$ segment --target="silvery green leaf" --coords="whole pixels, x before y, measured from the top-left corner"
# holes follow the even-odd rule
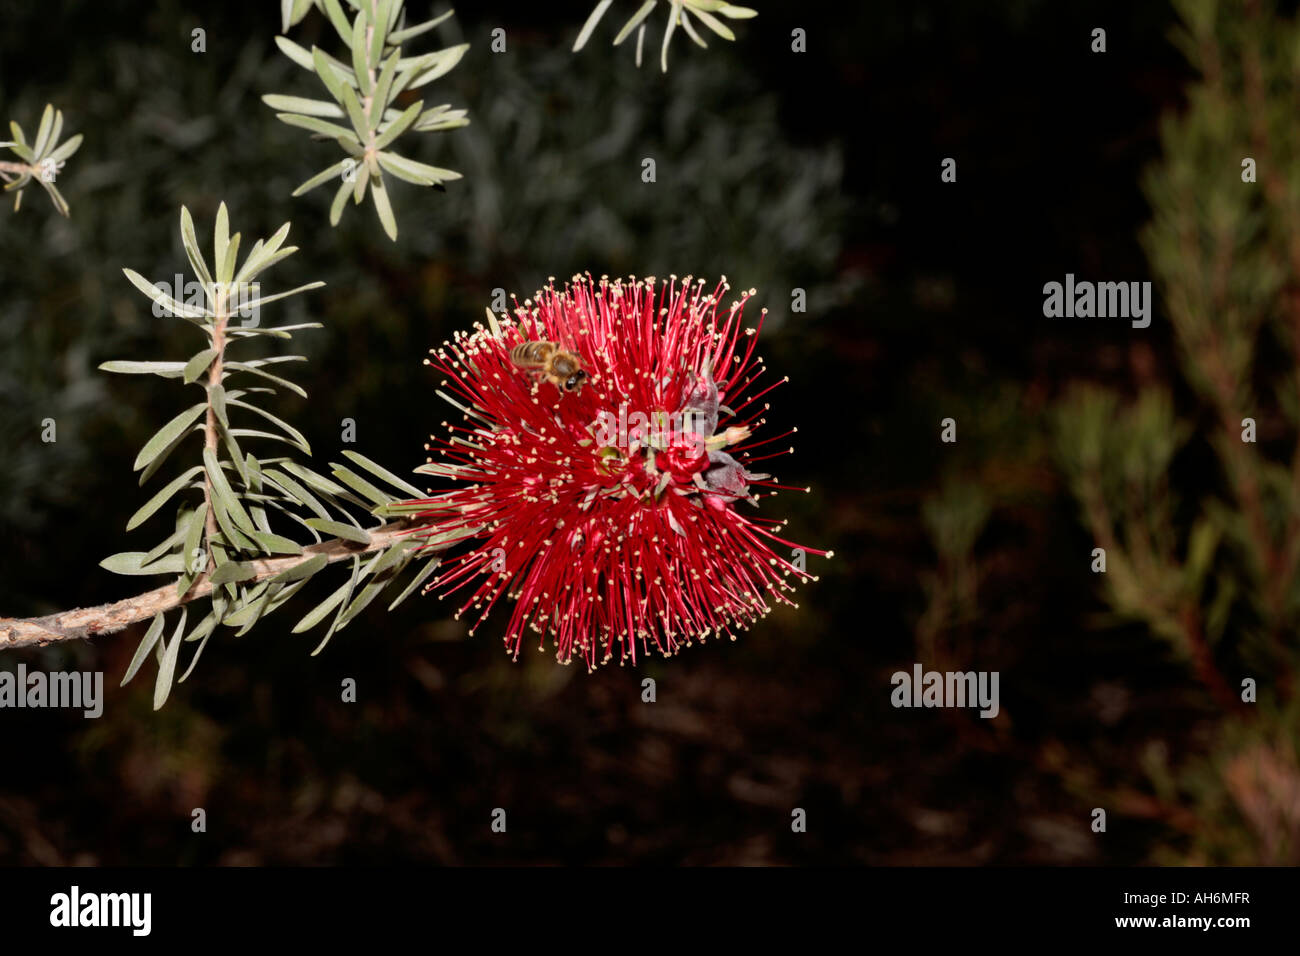
[[[335,103],[327,101],[295,96],[272,94],[267,94],[262,97],[262,101],[268,106],[279,112],[287,112],[329,118],[343,118],[344,114],[342,109]]]
[[[352,123],[359,140],[363,142],[368,140],[372,131],[372,126],[361,105],[356,93],[352,91],[350,87],[343,87],[343,104]]]
[[[313,627],[321,621],[332,610],[345,600],[351,589],[353,577],[349,577],[348,581],[337,589],[327,598],[297,622],[291,630],[294,633],[300,633]],[[359,564],[359,558],[354,557],[354,575]]]
[[[133,657],[119,686],[125,686],[136,674],[149,654],[154,648],[163,629],[164,623],[164,614],[160,612],[154,616]]]
[[[295,189],[291,195],[295,198],[304,194],[332,179],[340,176],[349,165],[354,165],[354,161],[349,158],[345,158],[308,179]]]
[[[718,9],[718,12],[732,19],[749,19],[757,16],[757,11],[751,8],[735,6],[724,2]]]
[[[298,385],[289,380],[255,367],[251,367],[251,363],[245,363],[229,362],[224,367],[226,373],[237,372],[244,372],[264,378],[292,391],[304,398],[308,397],[308,393]]]
[[[205,525],[208,506],[206,501],[201,503],[190,517],[183,544],[183,552],[182,556],[185,562],[185,569],[186,573],[196,572],[201,553],[200,544]]]
[[[181,362],[112,360],[99,364],[98,369],[104,371],[123,374],[152,374],[167,378],[176,378],[182,375],[186,363]]]
[[[134,463],[133,470],[139,470],[152,462],[175,441],[186,434],[188,430],[206,410],[206,404],[200,403],[189,408],[176,416],[155,433],[141,450]]]
[[[388,607],[389,612],[393,610],[401,603],[434,572],[441,562],[441,556],[429,560],[425,566],[411,581],[407,586]]]
[[[350,47],[353,40],[353,30],[337,0],[322,0],[323,8],[343,43]]]
[[[358,89],[362,96],[370,96],[372,89],[371,77],[369,73],[370,65],[368,59],[368,51],[366,45],[366,35],[369,23],[366,11],[362,9],[358,14],[353,27],[352,42],[349,44],[353,71],[358,81]]]
[[[27,141],[20,125],[16,121],[10,120],[10,128],[13,140],[17,145],[27,147]]]
[[[373,148],[380,151],[390,143],[415,122],[423,107],[423,101],[418,101],[404,110],[398,118],[387,125],[374,141]]]
[[[238,406],[254,413],[280,428],[304,453],[310,456],[310,447],[305,437],[301,432],[278,417],[254,405],[238,400],[228,399],[228,405]]]
[[[379,0],[378,6],[375,13],[375,20],[369,46],[367,51],[369,64],[377,64],[381,61],[383,48],[387,38],[390,19],[392,0]]]
[[[462,178],[458,172],[440,168],[421,163],[391,152],[382,152],[375,155],[381,167],[399,178],[418,185],[433,185]]]
[[[44,150],[50,141],[50,134],[52,130],[55,118],[55,111],[51,104],[47,104],[43,113],[32,149],[38,159],[43,156]]]
[[[186,207],[182,204],[180,216],[181,232],[184,249],[197,277],[206,288],[212,286],[213,280],[199,247],[191,214]]]
[[[417,121],[413,128],[417,131],[432,131],[453,129],[469,125],[466,110],[452,110],[449,105],[443,105],[426,111]]]
[[[128,268],[123,268],[123,272],[131,283],[152,300],[160,304],[171,314],[191,320],[200,320],[211,317],[212,313],[205,309],[197,309],[181,303],[155,286],[138,273]]]
[[[303,562],[281,572],[269,580],[271,585],[281,584],[305,580],[324,568],[328,563],[327,555],[317,554]]]
[[[672,36],[677,25],[678,13],[676,6],[670,7],[670,12],[661,48],[661,70],[666,73],[668,68],[667,63],[667,55]]]
[[[256,530],[249,516],[232,490],[214,451],[206,447],[203,452],[204,464],[213,495],[213,499],[227,512],[240,531],[250,534]]]
[[[337,478],[377,506],[386,505],[393,501],[394,496],[387,494],[342,466],[333,465],[332,474]]]
[[[628,20],[616,36],[613,42],[614,47],[620,45],[623,41],[649,14],[656,4],[656,0],[647,0]]]
[[[250,562],[238,562],[232,561],[220,565],[212,574],[210,580],[215,585],[249,580],[256,576],[256,567]]]
[[[694,28],[689,15],[685,8],[683,11],[680,23],[688,35],[696,44],[702,48],[707,48],[707,44]]]
[[[390,34],[387,41],[389,45],[399,45],[432,29],[453,15],[454,10],[448,10],[447,12],[430,20],[417,25],[394,32]]]
[[[312,53],[284,36],[276,36],[274,41],[282,53],[298,65],[308,70],[314,70]]]
[[[224,257],[219,264],[218,281],[223,289],[228,289],[233,278],[237,261],[241,235],[237,232],[234,236],[230,237]]]
[[[62,144],[49,153],[47,158],[57,164],[63,163],[74,154],[78,150],[84,139],[83,134],[76,134],[68,139]]]
[[[417,89],[443,76],[455,67],[469,49],[469,44],[462,44],[425,55],[434,58],[428,66],[405,71],[406,80],[400,78],[394,83],[402,89]]]
[[[242,304],[243,309],[251,310],[284,298],[324,286],[326,282],[320,281],[314,281],[284,292],[258,298]]]
[[[45,190],[54,204],[57,211],[66,218],[69,214],[69,206],[66,200],[53,182],[48,182],[42,179],[37,179],[38,184]]]
[[[426,495],[423,491],[359,453],[349,450],[345,450],[341,453],[352,462],[392,485],[409,493],[416,498],[422,498]]]
[[[133,530],[155,513],[158,509],[185,486],[194,475],[203,471],[202,467],[196,465],[187,470],[159,491],[129,519],[126,528],[127,532]]]
[[[183,380],[185,384],[193,383],[210,367],[217,354],[217,349],[210,348],[201,351],[195,355],[185,364],[183,372]]]
[[[363,530],[342,522],[318,518],[306,519],[307,524],[326,534],[365,545],[370,544],[370,535]]]
[[[303,550],[302,546],[291,539],[271,533],[261,531],[253,533],[252,537],[269,553],[294,555],[301,554]]]
[[[355,78],[352,70],[319,48],[314,46],[309,56],[311,68],[317,75],[335,101],[342,103],[343,89],[355,84]]]
[[[320,517],[329,520],[327,511],[307,489],[282,472],[269,468],[264,471],[265,477],[272,482],[290,498],[313,511]]]
[[[193,671],[198,662],[216,624],[216,620],[215,615],[209,615],[212,619],[212,626],[206,628],[201,634],[200,643],[193,656],[188,667],[179,679],[177,683],[184,683]],[[187,637],[187,641],[195,639],[192,637]],[[200,629],[204,626],[200,624]]]
[[[277,118],[289,125],[303,128],[322,135],[342,140],[346,139],[359,145],[360,141],[354,132],[336,124],[330,123],[320,118],[292,113],[277,113]]]
[[[390,115],[401,115],[393,110],[385,109],[391,101],[392,86],[396,73],[396,67],[399,57],[398,53],[394,52],[384,62],[373,95],[374,103],[379,105],[372,108],[371,115],[375,114],[376,110],[383,108],[379,115],[381,123],[389,120]]]
[[[228,413],[226,406],[226,391],[220,383],[209,386],[207,390],[210,404],[219,423],[224,429],[229,427]]]
[[[572,48],[572,52],[578,52],[585,46],[594,30],[612,3],[612,0],[601,0],[586,21],[583,26]]]
[[[155,686],[153,700],[153,709],[158,711],[165,702],[169,694],[173,679],[187,613],[187,608],[182,608],[180,618],[172,640],[164,647]]]
[[[396,241],[398,234],[398,229],[396,221],[382,176],[375,178],[372,195],[377,214],[386,233],[391,240]]]
[[[225,260],[230,239],[228,213],[226,205],[223,201],[219,205],[214,224],[214,264],[217,268],[216,279],[218,283],[225,284],[229,282],[230,276],[223,275],[222,267]]]
[[[346,205],[346,201],[352,189],[352,184],[344,180],[340,185],[332,202],[330,210],[329,219],[331,226],[337,226],[341,218],[342,212]]]
[[[339,609],[330,627],[321,642],[313,651],[311,656],[316,656],[323,650],[341,623],[343,610],[351,596],[359,577],[360,556],[354,558],[352,571],[342,591],[341,599],[338,603]]]
[[[180,555],[170,555],[149,564],[142,564],[147,552],[120,552],[102,560],[99,565],[112,573],[127,575],[175,574],[183,572],[183,564]]]

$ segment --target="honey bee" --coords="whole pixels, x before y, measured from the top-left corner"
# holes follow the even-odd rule
[[[538,372],[563,392],[578,392],[587,376],[586,371],[582,369],[579,357],[572,353],[561,349],[557,342],[545,341],[526,341],[514,347],[510,353],[510,360],[518,368]]]

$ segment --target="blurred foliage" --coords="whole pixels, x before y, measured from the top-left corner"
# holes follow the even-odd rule
[[[0,143],[17,156],[19,161],[0,162],[0,180],[6,183],[4,191],[14,193],[14,212],[20,208],[24,186],[34,179],[47,193],[58,212],[66,217],[69,213],[68,205],[56,185],[56,180],[67,161],[78,149],[83,138],[80,133],[62,141],[63,113],[47,103],[34,138],[29,143],[20,124],[11,119],[10,129],[13,140]]]
[[[1165,158],[1144,177],[1153,217],[1142,236],[1175,338],[1182,376],[1192,390],[1187,410],[1176,411],[1171,395],[1149,384],[1132,401],[1096,388],[1078,388],[1059,409],[1059,456],[1092,535],[1106,553],[1107,569],[1097,581],[1115,614],[1139,621],[1166,642],[1211,695],[1209,752],[1176,759],[1160,752],[1146,762],[1150,780],[1119,803],[1182,830],[1156,851],[1165,862],[1185,852],[1194,863],[1300,863],[1300,729],[1294,692],[1300,623],[1300,175],[1300,130],[1293,117],[1300,86],[1300,22],[1252,0],[1180,0],[1175,42],[1201,75],[1186,94],[1186,108],[1160,125]],[[1242,705],[1240,681],[1247,676],[1258,683],[1259,702]],[[1258,183],[1242,161],[1249,156],[1257,165]]]
[[[750,8],[736,6],[719,0],[669,0],[669,9],[660,50],[661,71],[666,73],[668,69],[668,51],[676,29],[680,26],[696,45],[707,49],[707,42],[701,34],[708,31],[725,40],[733,41],[736,35],[719,17],[730,19],[750,19],[758,14]],[[636,64],[641,65],[648,18],[657,5],[657,0],[645,0],[623,24],[612,42],[617,47],[635,30],[636,34]],[[573,46],[574,53],[582,49],[612,4],[613,0],[600,0],[584,24]],[[697,30],[693,19],[698,19],[702,29]]]
[[[467,124],[466,110],[453,110],[448,103],[424,110],[424,100],[398,103],[406,94],[442,77],[459,63],[468,48],[468,43],[416,56],[403,57],[402,43],[426,34],[451,16],[451,11],[422,23],[407,25],[404,0],[346,0],[357,11],[350,21],[339,0],[322,0],[320,5],[346,51],[346,63],[314,45],[309,51],[283,35],[276,37],[276,45],[292,62],[314,74],[331,100],[268,93],[263,99],[284,123],[311,131],[314,139],[333,139],[348,156],[308,179],[292,193],[296,197],[332,180],[338,183],[330,211],[330,225],[337,225],[349,198],[360,205],[368,189],[379,219],[390,240],[397,241],[398,228],[384,173],[417,186],[433,186],[461,178],[460,173],[420,163],[389,148],[408,132],[432,132],[458,128]],[[300,19],[306,8],[291,1],[281,5],[284,28]],[[350,122],[350,129],[335,121]]]

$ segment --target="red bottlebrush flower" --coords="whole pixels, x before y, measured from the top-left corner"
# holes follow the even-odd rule
[[[561,663],[580,655],[590,668],[614,658],[634,661],[652,646],[666,656],[707,637],[745,627],[769,610],[769,600],[789,603],[787,575],[814,579],[773,549],[798,547],[773,533],[786,523],[739,513],[736,504],[758,504],[755,489],[783,487],[748,469],[751,429],[763,424],[760,398],[780,381],[758,391],[765,369],[754,353],[757,329],[742,329],[743,308],[752,292],[722,311],[725,281],[706,294],[703,281],[594,280],[586,275],[559,291],[551,284],[507,317],[459,334],[425,362],[447,374],[443,384],[466,420],[426,447],[442,456],[419,470],[457,480],[455,489],[408,505],[420,522],[417,535],[472,543],[468,550],[452,550],[427,588],[442,596],[469,588],[461,612],[478,611],[476,628],[503,596],[516,602],[505,636],[506,649],[517,657],[526,627],[553,639]],[[718,433],[720,412],[734,421]],[[575,359],[586,377],[572,377]]]

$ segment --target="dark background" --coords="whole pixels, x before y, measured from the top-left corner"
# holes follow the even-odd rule
[[[109,694],[100,721],[58,712],[0,711],[0,862],[57,863],[1119,863],[1180,859],[1180,844],[1157,824],[1117,819],[1105,836],[1088,830],[1097,797],[1062,765],[1095,764],[1102,778],[1138,775],[1138,745],[1156,738],[1175,752],[1199,747],[1189,721],[1204,701],[1141,630],[1089,626],[1099,604],[1082,556],[1092,547],[1046,451],[1049,406],[1069,380],[1161,375],[1173,359],[1165,325],[1052,323],[1041,316],[1042,284],[1071,272],[1131,281],[1151,278],[1134,234],[1149,215],[1137,182],[1158,155],[1157,118],[1177,105],[1188,71],[1166,37],[1174,13],[1163,3],[769,3],[705,51],[676,36],[667,76],[607,43],[634,5],[617,3],[584,52],[568,52],[591,4],[475,3],[413,50],[471,41],[463,63],[433,86],[434,100],[470,109],[470,128],[418,138],[417,158],[463,172],[445,193],[397,187],[398,244],[385,239],[368,200],[330,230],[326,188],[292,200],[289,193],[338,151],[276,121],[262,93],[313,95],[313,80],[275,50],[279,4],[164,3],[0,3],[0,114],[33,129],[47,100],[87,139],[58,182],[73,210],[64,222],[32,186],[19,213],[0,212],[0,612],[19,617],[122,598],[138,583],[97,567],[107,553],[154,545],[154,525],[126,535],[125,520],[149,496],[130,472],[137,447],[182,405],[179,384],[96,372],[102,360],[186,357],[199,346],[186,323],[154,318],[120,268],[162,279],[184,269],[176,213],[188,204],[203,238],[222,199],[246,244],[291,218],[299,253],[262,278],[271,291],[319,278],[329,283],[271,316],[325,322],[295,342],[313,361],[297,371],[312,400],[283,397],[275,409],[308,434],[319,463],[338,459],[340,419],[356,419],[359,450],[399,472],[420,463],[425,435],[448,414],[421,362],[426,349],[478,319],[496,287],[525,296],[552,274],[724,274],[772,311],[762,354],[792,381],[773,396],[772,433],[799,426],[795,456],[775,462],[780,480],[814,490],[764,503],[791,518],[792,538],[836,553],[809,567],[822,578],[741,638],[633,669],[556,667],[551,654],[502,655],[503,615],[471,639],[434,598],[414,598],[392,615],[378,602],[313,659],[317,635],[289,635],[290,608],[239,640],[224,632],[160,713],[151,713],[151,672],[117,689],[141,630],[75,646],[6,654],[5,667],[104,669]],[[926,501],[948,486],[979,488],[995,505],[981,542],[980,613],[952,638],[962,666],[1001,671],[1003,718],[891,708],[889,674],[911,668],[938,558],[923,519]],[[289,32],[301,44],[337,42],[317,13]],[[959,443],[939,443],[939,420],[957,418]],[[1092,27],[1107,28],[1108,53],[1088,52]],[[355,677],[361,701],[339,703],[339,682]],[[791,289],[808,290],[808,313],[790,315]],[[55,417],[60,440],[42,445],[39,422]],[[641,703],[641,677],[657,679],[658,702]],[[940,183],[940,161],[957,158],[958,182]],[[489,831],[494,807],[508,810],[508,834]],[[490,30],[506,28],[508,52],[490,53]],[[207,834],[189,832],[192,808],[207,810]],[[808,53],[790,52],[792,28],[808,31]],[[792,808],[808,811],[808,833],[791,833]],[[639,181],[645,156],[657,159],[658,183]],[[207,30],[207,53],[189,51],[194,27]],[[661,9],[646,43],[657,55]]]

